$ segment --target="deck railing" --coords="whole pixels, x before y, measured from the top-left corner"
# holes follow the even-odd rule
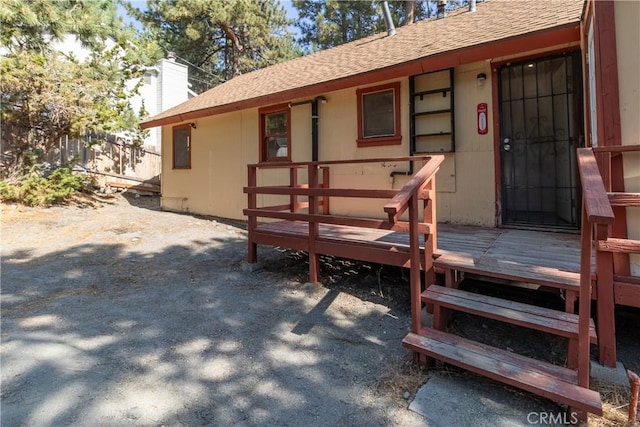
[[[640,254],[640,241],[628,239],[626,228],[626,207],[640,207],[640,193],[625,192],[621,177],[615,177],[612,173],[612,159],[628,152],[640,152],[640,144],[630,146],[613,146],[578,149],[578,162],[583,189],[583,213],[581,275],[586,274],[587,268],[591,269],[591,251],[595,249],[596,305],[596,324],[598,335],[598,359],[601,364],[611,367],[616,367],[615,304],[640,307],[640,278],[631,276],[629,264],[629,254]]]
[[[578,359],[578,379],[581,386],[588,388],[589,384],[590,345],[589,330],[589,323],[591,315],[591,302],[592,244],[593,240],[607,240],[610,226],[615,220],[595,157],[591,149],[587,148],[578,148],[577,153],[577,159],[583,193],[582,215],[580,277],[579,322]],[[608,316],[607,312],[600,313],[602,307],[608,306],[612,316],[614,308],[612,293],[608,288],[612,285],[612,277],[608,277],[612,271],[612,260],[608,259],[607,254],[598,253],[596,244],[596,265],[598,312],[598,321],[597,328],[599,349],[603,348],[607,338],[601,329],[602,323]],[[615,354],[615,340],[614,342],[614,356]],[[611,298],[607,297],[611,292]]]
[[[319,282],[319,250],[317,246],[320,235],[320,224],[329,224],[342,226],[389,230],[408,233],[410,258],[406,266],[411,268],[412,330],[417,333],[421,326],[421,268],[424,272],[426,284],[434,283],[433,256],[437,243],[435,175],[444,159],[442,155],[393,158],[315,162],[285,163],[262,163],[248,166],[248,185],[243,190],[248,196],[248,207],[243,212],[248,218],[248,263],[257,263],[257,243],[254,237],[257,229],[259,218],[267,218],[308,223],[308,234],[309,278],[310,282]],[[424,164],[402,189],[372,189],[330,188],[331,167],[341,165],[354,165],[366,163],[378,163],[385,164],[410,161]],[[383,207],[388,219],[378,219],[331,214],[330,203],[332,197],[347,198],[391,199]],[[258,170],[274,169],[289,170],[288,185],[270,186],[258,186]],[[258,195],[276,195],[289,196],[289,204],[258,207]],[[307,184],[298,183],[299,169],[307,170]],[[424,237],[424,256],[421,250],[419,238],[422,233]],[[392,251],[380,254],[381,257],[394,256]],[[400,219],[408,211],[408,222]],[[423,208],[421,221],[419,209],[420,200]],[[300,202],[298,198],[307,196],[307,202]],[[333,253],[323,253],[327,255],[337,255]]]

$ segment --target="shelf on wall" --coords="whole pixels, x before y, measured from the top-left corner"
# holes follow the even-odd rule
[[[423,74],[410,77],[410,126],[411,154],[455,152],[454,91],[454,72],[452,68]],[[432,96],[438,94],[442,94],[442,97]]]

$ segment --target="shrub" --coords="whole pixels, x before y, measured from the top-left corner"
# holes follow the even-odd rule
[[[62,168],[54,170],[47,178],[40,176],[37,172],[33,171],[27,174],[18,182],[14,184],[6,181],[0,181],[0,199],[4,202],[17,202],[29,206],[39,206],[62,203],[82,189],[85,183],[85,177],[78,175],[74,175],[69,168]]]

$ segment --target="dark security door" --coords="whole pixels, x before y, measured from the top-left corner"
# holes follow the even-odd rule
[[[578,53],[505,65],[499,69],[501,157],[502,189],[502,224],[559,229],[575,229],[579,227],[578,210],[578,189],[575,154],[575,150],[581,140],[582,118],[580,70]]]

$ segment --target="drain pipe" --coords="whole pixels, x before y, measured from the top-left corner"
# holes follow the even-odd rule
[[[387,37],[392,37],[396,34],[396,30],[392,19],[387,1],[383,1],[382,4],[382,12],[385,23],[387,30]]]
[[[633,427],[636,423],[637,410],[638,402],[638,397],[640,389],[640,377],[636,374],[630,370],[627,370],[627,373],[629,380],[631,388],[630,392],[629,417],[629,425]]]
[[[410,120],[410,128],[409,132],[410,136],[409,149],[409,156],[413,156],[416,152],[415,131],[415,124],[413,120]],[[409,176],[413,175],[414,171],[414,165],[412,161],[410,161],[408,170],[398,171],[393,171],[389,174],[392,180],[398,175],[403,176]],[[414,96],[411,96],[409,103],[409,110],[410,117],[413,117],[415,110]],[[414,78],[409,76],[409,93],[412,94],[414,93]]]
[[[312,133],[312,161],[314,162],[318,161],[318,118],[319,120],[318,111],[318,98],[314,98],[311,104]]]
[[[310,104],[311,106],[312,134],[312,161],[318,161],[318,147],[319,143],[318,122],[319,117],[318,102],[325,103],[328,101],[324,96],[316,96],[313,100],[309,100],[292,103],[288,104],[290,108],[292,107]]]
[[[312,161],[317,162],[319,159],[318,151],[319,141],[318,131],[319,125],[319,117],[318,100],[322,103],[326,103],[327,99],[323,96],[318,96],[313,99],[311,104],[312,110]]]

